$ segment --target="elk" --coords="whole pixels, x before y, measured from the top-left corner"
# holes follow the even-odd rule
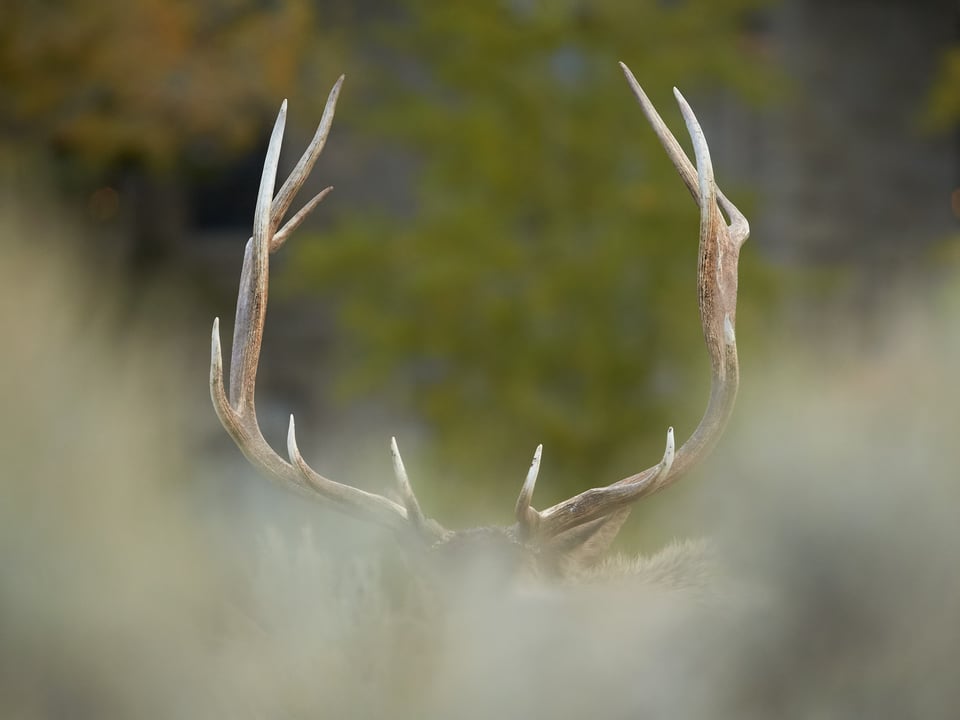
[[[697,280],[699,311],[712,372],[709,401],[699,424],[686,442],[676,449],[673,428],[668,429],[662,459],[653,466],[608,485],[591,488],[543,510],[535,509],[532,502],[543,446],[537,447],[515,506],[515,522],[512,526],[449,530],[424,514],[411,486],[395,438],[389,443],[399,501],[328,479],[309,466],[298,449],[293,414],[288,425],[286,460],[266,442],[258,424],[255,408],[255,387],[268,297],[269,259],[333,188],[326,187],[281,226],[293,200],[310,173],[329,134],[344,76],[339,78],[330,93],[316,133],[280,190],[273,195],[286,113],[284,100],[270,137],[256,203],[253,234],[246,246],[240,281],[230,365],[229,395],[225,387],[218,319],[214,319],[211,346],[210,387],[213,404],[220,421],[249,462],[269,478],[360,519],[380,525],[412,542],[445,567],[456,567],[478,553],[495,558],[506,577],[524,569],[559,578],[597,561],[606,551],[637,501],[672,484],[711,452],[732,413],[740,377],[735,335],[739,252],[750,231],[747,220],[716,186],[707,141],[690,106],[676,88],[674,93],[693,144],[696,169],[625,64],[619,64],[646,117],[700,210]]]

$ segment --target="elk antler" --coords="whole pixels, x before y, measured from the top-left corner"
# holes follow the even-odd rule
[[[258,424],[255,408],[255,386],[268,297],[269,255],[279,249],[292,233],[333,188],[327,187],[314,197],[282,227],[278,229],[294,198],[304,183],[323,148],[331,127],[337,100],[344,79],[342,75],[330,92],[318,129],[303,155],[277,194],[273,196],[286,114],[286,100],[282,105],[269,141],[255,210],[253,235],[247,243],[241,275],[230,367],[230,393],[228,398],[224,385],[218,318],[214,320],[212,333],[210,383],[212,401],[221,423],[250,462],[271,478],[329,502],[344,511],[393,529],[413,529],[431,541],[442,537],[445,531],[434,521],[424,518],[406,476],[396,443],[392,443],[395,471],[403,506],[385,497],[329,480],[312,469],[302,457],[296,443],[294,418],[291,414],[287,439],[289,462],[280,457],[265,440]]]
[[[540,512],[531,505],[543,447],[538,447],[516,504],[516,525],[506,533],[520,541],[542,547],[552,542],[567,549],[587,543],[593,546],[609,542],[627,516],[633,502],[672,483],[711,451],[731,414],[739,382],[735,333],[738,256],[750,230],[746,219],[716,186],[707,143],[692,110],[678,91],[674,91],[694,146],[696,170],[647,98],[627,66],[620,64],[659,140],[700,208],[700,235],[698,273],[698,297],[701,320],[712,370],[710,398],[702,419],[688,440],[675,451],[673,427],[668,429],[664,456],[657,465],[607,486],[590,489]],[[296,445],[294,418],[290,418],[287,442],[289,462],[280,457],[265,440],[257,422],[253,397],[266,310],[270,253],[275,252],[332,188],[323,189],[281,228],[280,224],[326,142],[343,76],[331,91],[316,135],[274,199],[273,193],[286,111],[284,101],[270,139],[255,212],[253,237],[247,243],[242,270],[231,360],[230,396],[224,388],[218,318],[213,325],[210,380],[213,403],[221,422],[246,457],[271,478],[329,502],[344,511],[393,529],[412,530],[429,542],[450,540],[455,535],[424,515],[410,485],[395,439],[390,444],[401,505],[388,498],[329,480],[308,466]],[[721,207],[731,221],[724,222]]]
[[[678,90],[674,92],[693,144],[696,162],[696,171],[677,141],[665,124],[626,65],[619,63],[649,122],[681,177],[700,209],[700,236],[698,270],[698,301],[702,326],[712,369],[710,398],[702,419],[689,439],[674,453],[673,428],[668,429],[665,454],[659,464],[607,486],[588,490],[539,512],[532,508],[531,502],[540,456],[539,448],[516,506],[518,533],[522,538],[533,537],[545,541],[588,523],[616,515],[611,521],[622,523],[629,511],[630,504],[667,486],[678,478],[709,453],[719,438],[732,412],[739,380],[735,330],[739,251],[750,233],[747,220],[716,186],[707,142],[694,113]],[[730,219],[729,226],[723,219],[721,207]]]

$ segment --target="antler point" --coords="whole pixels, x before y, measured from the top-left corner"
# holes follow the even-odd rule
[[[216,368],[219,370],[222,368],[222,354],[219,327],[219,317],[215,317],[212,328],[211,337],[211,360]]]
[[[661,477],[665,477],[673,463],[675,456],[675,439],[673,426],[668,428],[665,449],[661,464]]]
[[[287,438],[287,444],[288,456],[291,462],[296,465],[300,454],[296,440],[294,415],[291,412],[289,419]]]

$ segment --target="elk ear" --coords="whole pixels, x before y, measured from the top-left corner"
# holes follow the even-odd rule
[[[584,568],[594,565],[604,556],[629,515],[631,508],[627,507],[618,510],[606,516],[576,526],[550,539],[543,549],[547,554],[556,558],[565,569]]]

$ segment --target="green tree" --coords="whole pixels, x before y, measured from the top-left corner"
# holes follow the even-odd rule
[[[265,3],[258,0],[99,0],[95,2],[14,0],[5,3],[0,24],[0,79],[4,100],[0,105],[0,163],[22,167],[39,166],[41,175],[57,181],[67,198],[79,205],[85,198],[98,229],[115,230],[122,251],[135,267],[151,271],[169,261],[187,232],[189,175],[213,172],[226,161],[252,148],[283,96],[304,94],[297,85],[317,71],[325,52],[335,53],[336,43],[318,33],[319,14],[311,0]]]
[[[338,386],[344,397],[375,396],[424,419],[439,468],[449,467],[460,481],[438,483],[433,491],[476,522],[472,498],[513,497],[535,444],[545,443],[545,480],[538,492],[538,505],[590,484],[605,484],[658,459],[666,426],[672,423],[683,437],[695,426],[705,401],[708,375],[694,296],[698,212],[645,122],[616,64],[621,59],[629,63],[680,138],[686,139],[669,87],[677,83],[695,100],[727,87],[754,101],[764,97],[773,75],[760,67],[747,27],[763,3],[751,0],[681,2],[508,2],[446,3],[406,0],[378,35],[389,50],[349,74],[347,90],[365,98],[354,114],[367,131],[415,151],[414,208],[396,212],[363,210],[339,216],[333,231],[300,243],[296,265],[337,304],[342,335]],[[743,282],[747,302],[757,286],[752,276]],[[725,187],[738,201],[744,194]]]
[[[943,131],[953,127],[960,121],[960,45],[955,45],[943,52],[936,75],[930,91],[923,118],[925,126],[932,131]]]
[[[130,155],[161,166],[176,161],[181,147],[201,136],[223,150],[248,146],[261,129],[265,108],[274,108],[279,95],[293,91],[311,38],[313,9],[308,0],[269,4],[240,0],[195,3],[184,0],[124,0],[45,2],[16,0],[6,4],[0,31],[0,76],[6,100],[0,107],[0,126],[8,140],[48,143],[99,166]]]

